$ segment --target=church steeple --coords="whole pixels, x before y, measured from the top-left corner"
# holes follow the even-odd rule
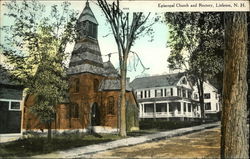
[[[103,67],[103,63],[99,46],[97,38],[97,29],[98,23],[89,5],[89,2],[87,1],[84,8],[77,21],[76,27],[77,33],[77,37],[73,52],[71,58],[68,70],[68,75],[83,73],[90,73],[94,74],[103,75],[104,73]]]
[[[77,22],[76,28],[78,33],[78,39],[88,38],[97,39],[97,35],[98,23],[89,5],[89,4],[88,0],[85,5],[85,7],[80,16]]]

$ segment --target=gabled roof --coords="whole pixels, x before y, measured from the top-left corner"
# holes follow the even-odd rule
[[[130,86],[134,89],[150,88],[155,87],[161,87],[172,86],[176,86],[178,82],[184,75],[184,73],[177,73],[173,74],[159,75],[155,76],[143,77],[134,79],[130,84]]]
[[[116,90],[116,91],[121,89],[120,86],[120,80],[118,79],[104,79],[101,84],[99,90],[102,91],[112,90]],[[128,91],[132,91],[132,90],[129,86],[128,81],[126,85],[126,90]]]
[[[98,25],[98,23],[90,7],[89,8],[89,3],[87,0],[85,7],[80,16],[78,20],[78,22],[87,21],[89,21],[93,23]]]
[[[104,62],[103,64],[105,72],[104,74],[107,76],[114,77],[119,77],[119,76],[118,72],[110,61],[106,61],[108,62]]]

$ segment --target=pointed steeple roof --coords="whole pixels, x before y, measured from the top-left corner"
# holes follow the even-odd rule
[[[78,20],[78,22],[87,21],[89,21],[93,23],[98,25],[98,23],[89,5],[89,4],[88,0],[85,5],[85,7],[80,16]]]
[[[98,24],[91,9],[89,5],[89,2],[87,0],[85,7],[82,12],[79,18],[77,23],[78,33],[79,38],[76,42],[74,47],[70,61],[68,70],[68,74],[91,73],[100,75],[104,75],[104,70],[103,61],[101,55],[100,48],[98,43],[97,38],[93,37],[89,32],[90,23],[95,23],[92,25],[96,25]],[[86,27],[82,24],[87,21],[86,26]],[[96,33],[97,31],[97,26],[96,28]]]

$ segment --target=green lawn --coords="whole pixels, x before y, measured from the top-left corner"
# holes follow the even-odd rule
[[[22,139],[8,143],[4,143],[0,144],[0,157],[19,157],[30,156],[49,153],[54,151],[70,149],[71,148],[85,146],[95,144],[112,141],[114,140],[121,139],[121,137],[117,135],[111,134],[97,134],[93,135],[81,133],[74,133],[68,134],[59,134],[55,135],[49,144],[46,137],[42,137],[36,134],[31,137]],[[157,121],[140,121],[140,131],[128,132],[128,137],[134,136],[138,136],[156,133],[156,132],[170,130],[187,127],[194,126],[202,124],[198,122],[184,121],[169,121],[159,120]]]
[[[120,139],[122,138],[117,135],[111,134],[100,134],[100,136],[86,134],[82,134],[78,133],[80,134],[70,134],[58,135],[54,136],[50,143],[47,142],[47,138],[43,137],[35,136],[18,140],[13,142],[5,143],[0,144],[0,157],[18,157],[31,156],[40,154],[44,154],[59,150],[63,150],[72,148],[76,147],[85,146],[93,144],[96,144]]]

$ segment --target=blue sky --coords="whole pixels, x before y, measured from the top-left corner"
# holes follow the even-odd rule
[[[156,74],[168,73],[167,62],[167,58],[170,53],[170,49],[166,47],[167,40],[168,36],[168,30],[166,24],[158,22],[153,26],[154,34],[154,40],[150,43],[150,36],[144,36],[136,40],[135,44],[131,50],[136,52],[140,56],[141,60],[145,66],[150,68],[142,73],[142,69],[139,65],[135,71],[134,67],[129,67],[128,76],[132,80],[136,77],[145,74],[151,75]],[[116,44],[114,40],[113,35],[109,35],[108,37],[103,37],[111,32],[109,28],[109,24],[106,22],[105,17],[100,8],[94,3],[90,1],[90,6],[99,24],[98,31],[98,38],[99,44],[103,57],[103,61],[107,61],[109,59],[105,55],[109,53],[117,52]],[[85,6],[85,1],[70,1],[72,8],[80,13]],[[116,68],[118,68],[118,54],[113,54],[111,58],[111,62],[113,63]],[[51,1],[44,1],[42,2],[48,6],[59,2]],[[1,14],[2,24],[4,24],[10,20],[2,18],[3,11]],[[67,48],[67,51],[71,51],[73,47],[73,44]],[[152,19],[155,13],[151,13]],[[163,13],[156,13],[159,15],[163,15]]]

